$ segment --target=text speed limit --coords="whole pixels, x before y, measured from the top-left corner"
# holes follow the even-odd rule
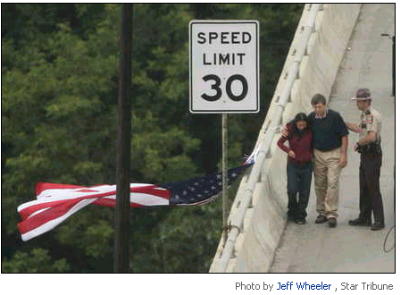
[[[189,26],[190,48],[190,59],[189,63],[190,69],[190,112],[195,113],[253,113],[259,111],[259,74],[258,21],[234,21],[192,21]]]

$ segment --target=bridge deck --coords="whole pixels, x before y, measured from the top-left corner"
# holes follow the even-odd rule
[[[381,172],[381,190],[384,201],[384,205],[386,226],[385,230],[373,232],[367,227],[353,227],[348,225],[348,220],[357,217],[359,196],[358,177],[359,155],[352,150],[357,138],[353,132],[350,136],[349,141],[348,166],[342,171],[341,180],[338,226],[334,229],[328,228],[326,224],[318,225],[314,223],[317,214],[315,210],[315,194],[313,188],[309,203],[307,225],[288,224],[270,272],[298,273],[337,272],[394,272],[394,252],[387,253],[383,252],[383,244],[386,234],[394,224],[394,170],[395,160],[394,137],[395,111],[394,98],[391,94],[392,86],[392,41],[386,37],[382,37],[381,33],[394,34],[394,4],[363,4],[361,10],[360,15],[334,85],[330,101],[329,107],[340,112],[346,121],[359,122],[359,113],[355,104],[348,99],[353,96],[358,87],[369,87],[374,98],[373,105],[383,116],[383,130],[382,135],[384,156]],[[392,245],[394,241],[392,234],[389,239]]]

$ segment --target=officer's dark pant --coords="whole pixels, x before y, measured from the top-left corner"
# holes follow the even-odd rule
[[[380,186],[379,182],[380,174],[380,170],[382,162],[382,154],[378,153],[362,153],[361,157],[359,173],[360,193],[360,213],[359,218],[364,220],[371,221],[371,211],[374,217],[374,221],[378,223],[384,223],[384,213],[383,208],[382,197],[380,191]]]
[[[290,219],[299,219],[307,217],[306,209],[308,204],[312,177],[312,164],[311,162],[301,165],[299,165],[294,163],[288,162],[287,169],[287,181],[288,203],[288,210],[287,214]],[[298,195],[298,201],[297,198],[297,193]]]

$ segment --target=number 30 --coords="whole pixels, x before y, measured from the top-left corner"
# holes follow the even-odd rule
[[[245,77],[239,74],[236,74],[229,77],[226,83],[226,92],[229,98],[233,100],[234,101],[240,101],[246,97],[248,90],[248,85],[247,81]],[[212,79],[215,83],[211,85],[211,89],[215,90],[216,94],[211,96],[204,93],[200,96],[204,99],[211,102],[213,101],[217,101],[221,97],[222,93],[222,91],[220,87],[221,85],[221,79],[216,75],[211,74],[204,76],[202,79],[206,82]],[[242,91],[243,92],[238,95],[234,95],[232,91],[232,83],[236,80],[237,80],[241,82],[242,86]]]

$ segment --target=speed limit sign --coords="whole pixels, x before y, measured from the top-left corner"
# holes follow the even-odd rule
[[[254,20],[194,20],[189,23],[189,38],[190,42],[189,51],[189,93],[189,108],[191,113],[255,113],[259,111],[259,22]]]

